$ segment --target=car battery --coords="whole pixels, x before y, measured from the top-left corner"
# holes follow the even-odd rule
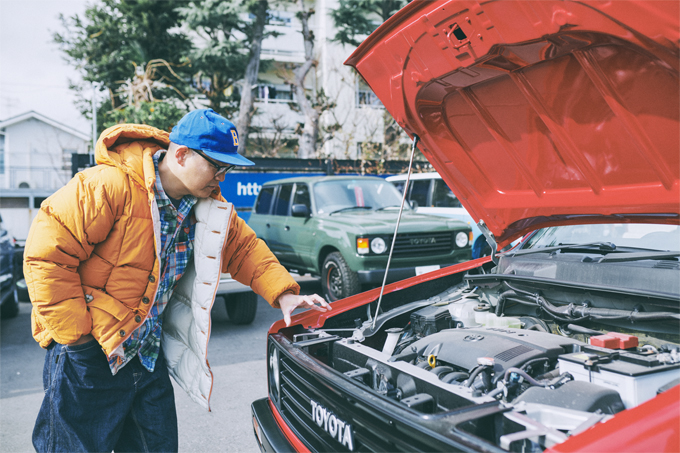
[[[603,348],[584,347],[581,351],[562,355],[558,359],[560,373],[568,372],[578,381],[585,381],[618,391],[626,408],[632,408],[656,396],[659,388],[673,380],[680,377],[680,362],[670,363],[662,361],[659,354],[651,354],[634,351],[614,351]]]

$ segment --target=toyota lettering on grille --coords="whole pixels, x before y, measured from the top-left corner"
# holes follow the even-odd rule
[[[434,237],[430,237],[428,238],[411,238],[410,240],[410,244],[413,245],[421,245],[436,244],[436,238]]]
[[[344,446],[353,452],[354,446],[353,432],[351,426],[351,425],[340,419],[327,409],[315,401],[310,399],[311,405],[311,413],[313,421]]]

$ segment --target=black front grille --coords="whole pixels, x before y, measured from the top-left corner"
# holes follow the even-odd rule
[[[320,382],[318,378],[285,354],[280,355],[281,391],[279,410],[288,425],[305,444],[313,451],[349,451],[347,447],[317,425],[313,419],[311,399],[332,412],[335,416],[351,425],[353,433],[354,451],[431,451],[442,448],[431,445],[431,438],[408,426],[394,423],[389,417],[364,404],[360,401],[352,401],[341,390]]]
[[[394,248],[394,257],[404,257],[428,255],[449,254],[454,247],[454,232],[448,231],[443,232],[421,233],[408,233],[398,234],[396,240]]]

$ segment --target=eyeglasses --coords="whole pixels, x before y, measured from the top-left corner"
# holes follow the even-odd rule
[[[192,150],[195,152],[206,160],[213,168],[214,172],[214,176],[217,177],[225,174],[233,169],[236,165],[229,165],[221,166],[223,165],[218,165],[200,151],[196,150]]]

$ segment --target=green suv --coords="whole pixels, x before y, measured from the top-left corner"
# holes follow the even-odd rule
[[[266,243],[284,266],[301,274],[309,273],[321,277],[325,297],[331,302],[360,292],[363,285],[367,287],[381,284],[383,279],[401,201],[401,194],[391,183],[377,177],[345,176],[326,176],[322,177],[300,177],[268,182],[262,186],[248,223]],[[416,213],[405,205],[391,261],[388,282],[396,281],[471,259],[471,229],[464,222]]]

